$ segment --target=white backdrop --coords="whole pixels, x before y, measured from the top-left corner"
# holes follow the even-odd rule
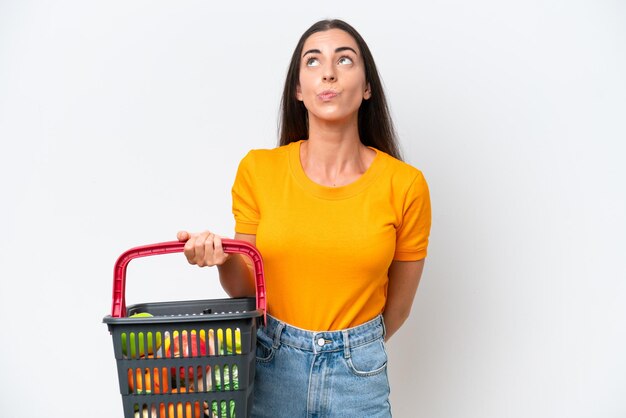
[[[101,319],[110,311],[112,268],[117,255],[131,246],[174,239],[177,229],[210,229],[231,236],[230,189],[237,164],[248,149],[275,146],[278,104],[289,57],[301,33],[316,20],[336,16],[353,24],[370,44],[384,81],[407,161],[424,171],[431,189],[434,216],[430,252],[411,318],[389,344],[393,410],[397,417],[452,418],[618,418],[626,416],[626,274],[625,169],[626,109],[626,5],[621,0],[519,1],[308,2],[117,1],[54,1],[0,0],[0,318],[0,417],[120,417],[121,404],[110,337]],[[212,271],[190,268],[179,255],[136,261],[129,269],[128,303],[223,296]]]

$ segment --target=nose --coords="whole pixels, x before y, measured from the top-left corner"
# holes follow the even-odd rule
[[[332,82],[336,81],[336,77],[335,70],[334,66],[332,64],[330,65],[326,65],[323,71],[323,81],[326,82]]]

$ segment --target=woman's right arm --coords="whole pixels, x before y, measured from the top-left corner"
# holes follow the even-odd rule
[[[178,241],[185,242],[184,253],[189,263],[201,267],[217,266],[219,271],[220,283],[228,295],[232,297],[238,297],[255,296],[255,287],[253,262],[247,257],[240,254],[234,254],[224,253],[221,238],[209,231],[198,233],[190,233],[186,231],[180,231],[177,235]],[[235,238],[256,245],[256,235],[235,233]]]

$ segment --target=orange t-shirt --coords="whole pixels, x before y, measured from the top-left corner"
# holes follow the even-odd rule
[[[411,261],[426,258],[431,221],[430,199],[427,183],[419,170],[380,151],[366,172],[356,182],[340,187],[328,187],[317,184],[308,178],[300,164],[300,141],[274,149],[250,151],[240,164],[232,191],[236,233],[256,234],[256,245],[263,257],[269,314],[296,327],[314,331],[343,329],[362,324],[383,312],[386,301],[389,267],[392,260]]]

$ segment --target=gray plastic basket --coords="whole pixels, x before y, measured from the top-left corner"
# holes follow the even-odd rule
[[[125,307],[125,285],[127,264],[134,258],[182,251],[184,244],[179,242],[168,242],[133,248],[121,255],[115,265],[112,314],[103,318],[111,333],[125,418],[244,418],[250,416],[253,392],[257,326],[265,317],[266,304],[262,260],[256,248],[247,242],[224,239],[223,244],[225,252],[245,254],[253,260],[255,269],[256,298],[243,298],[143,303]]]

